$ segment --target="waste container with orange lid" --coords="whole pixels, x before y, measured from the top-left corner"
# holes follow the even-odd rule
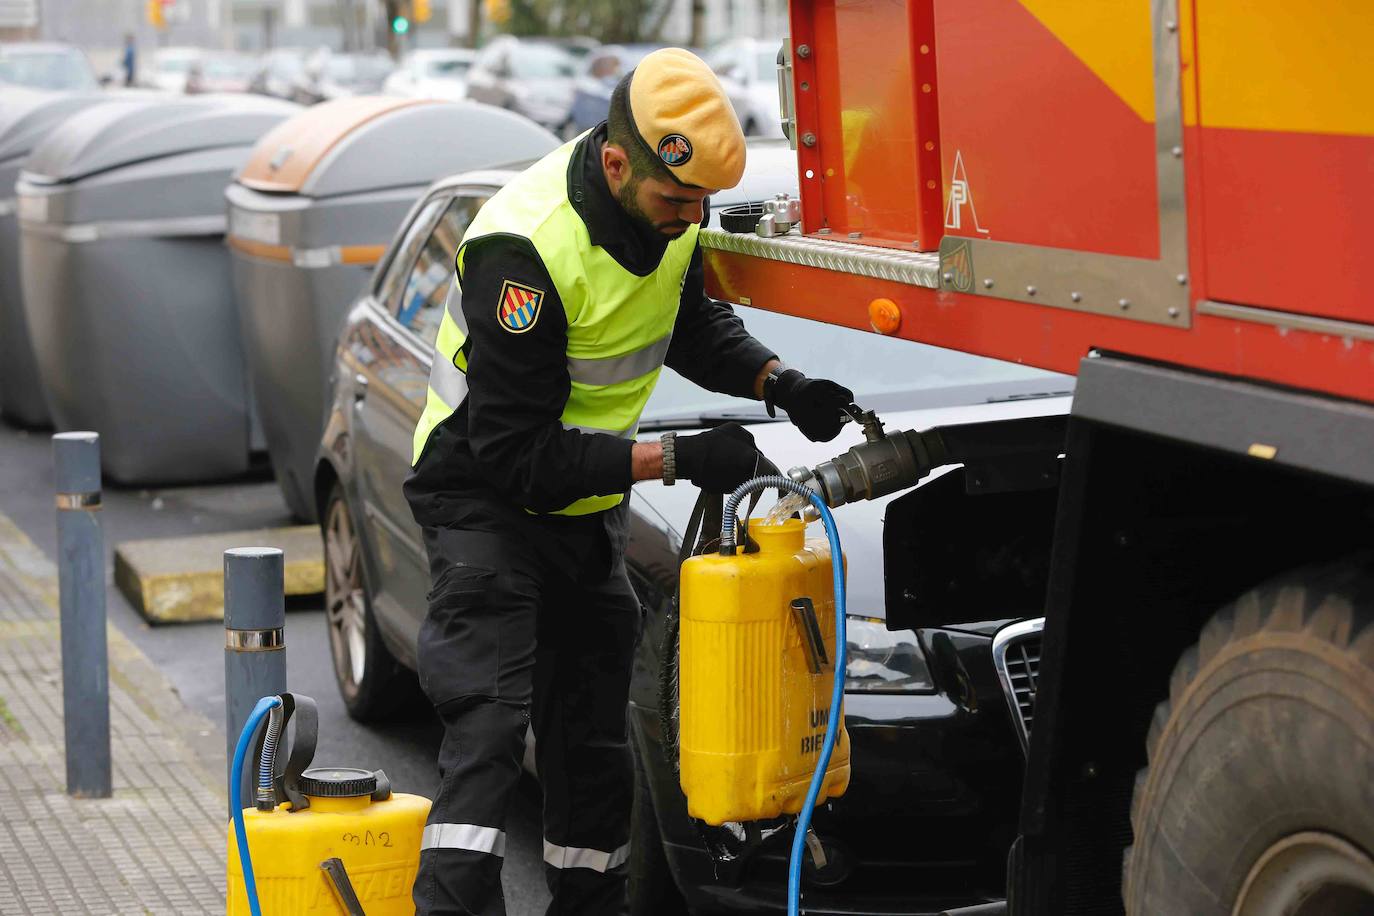
[[[306,520],[315,518],[312,478],[337,330],[346,311],[412,205],[430,183],[451,173],[538,158],[558,145],[555,136],[533,122],[508,111],[474,103],[372,96],[339,99],[309,108],[264,136],[226,192],[234,285],[253,388],[271,460],[286,502],[294,514]]]

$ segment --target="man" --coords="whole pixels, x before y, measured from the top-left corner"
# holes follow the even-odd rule
[[[132,33],[126,33],[124,37],[124,46],[121,58],[121,67],[124,72],[124,85],[128,87],[134,86],[136,75],[136,50],[135,39]]]
[[[433,584],[418,649],[420,680],[446,727],[439,762],[441,781],[426,829],[413,897],[419,914],[502,914],[500,874],[507,803],[520,775],[526,725],[533,722],[538,776],[544,793],[544,855],[553,913],[623,913],[632,773],[627,743],[626,708],[632,655],[642,615],[624,568],[628,490],[636,480],[688,480],[713,492],[727,492],[756,474],[757,453],[749,431],[732,423],[694,436],[636,443],[637,421],[664,364],[705,387],[778,405],[811,439],[833,439],[852,394],[833,382],[807,379],[750,336],[728,305],[705,298],[697,232],[712,191],[739,183],[746,151],[738,122],[717,79],[697,57],[682,49],[652,52],[615,89],[608,122],[534,164],[494,196],[476,215],[456,253],[457,276],[438,335],[426,407],[415,434],[415,465],[405,491],[424,534]]]

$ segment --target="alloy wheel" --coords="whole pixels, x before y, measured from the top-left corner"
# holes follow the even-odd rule
[[[357,691],[366,673],[367,655],[367,639],[366,598],[360,546],[347,504],[341,497],[330,503],[325,526],[326,608],[330,639],[336,671],[349,692]]]

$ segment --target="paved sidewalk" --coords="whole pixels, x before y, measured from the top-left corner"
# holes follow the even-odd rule
[[[222,739],[206,721],[189,709],[136,647],[110,626],[109,647],[114,796],[103,800],[77,800],[66,796],[56,569],[52,562],[5,516],[0,513],[0,914],[115,914],[127,916],[224,912],[226,802]]]

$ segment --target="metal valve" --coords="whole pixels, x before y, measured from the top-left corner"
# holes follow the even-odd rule
[[[764,212],[756,225],[755,230],[760,237],[774,237],[788,234],[801,220],[801,201],[790,197],[787,193],[781,193],[774,198],[764,202]]]

